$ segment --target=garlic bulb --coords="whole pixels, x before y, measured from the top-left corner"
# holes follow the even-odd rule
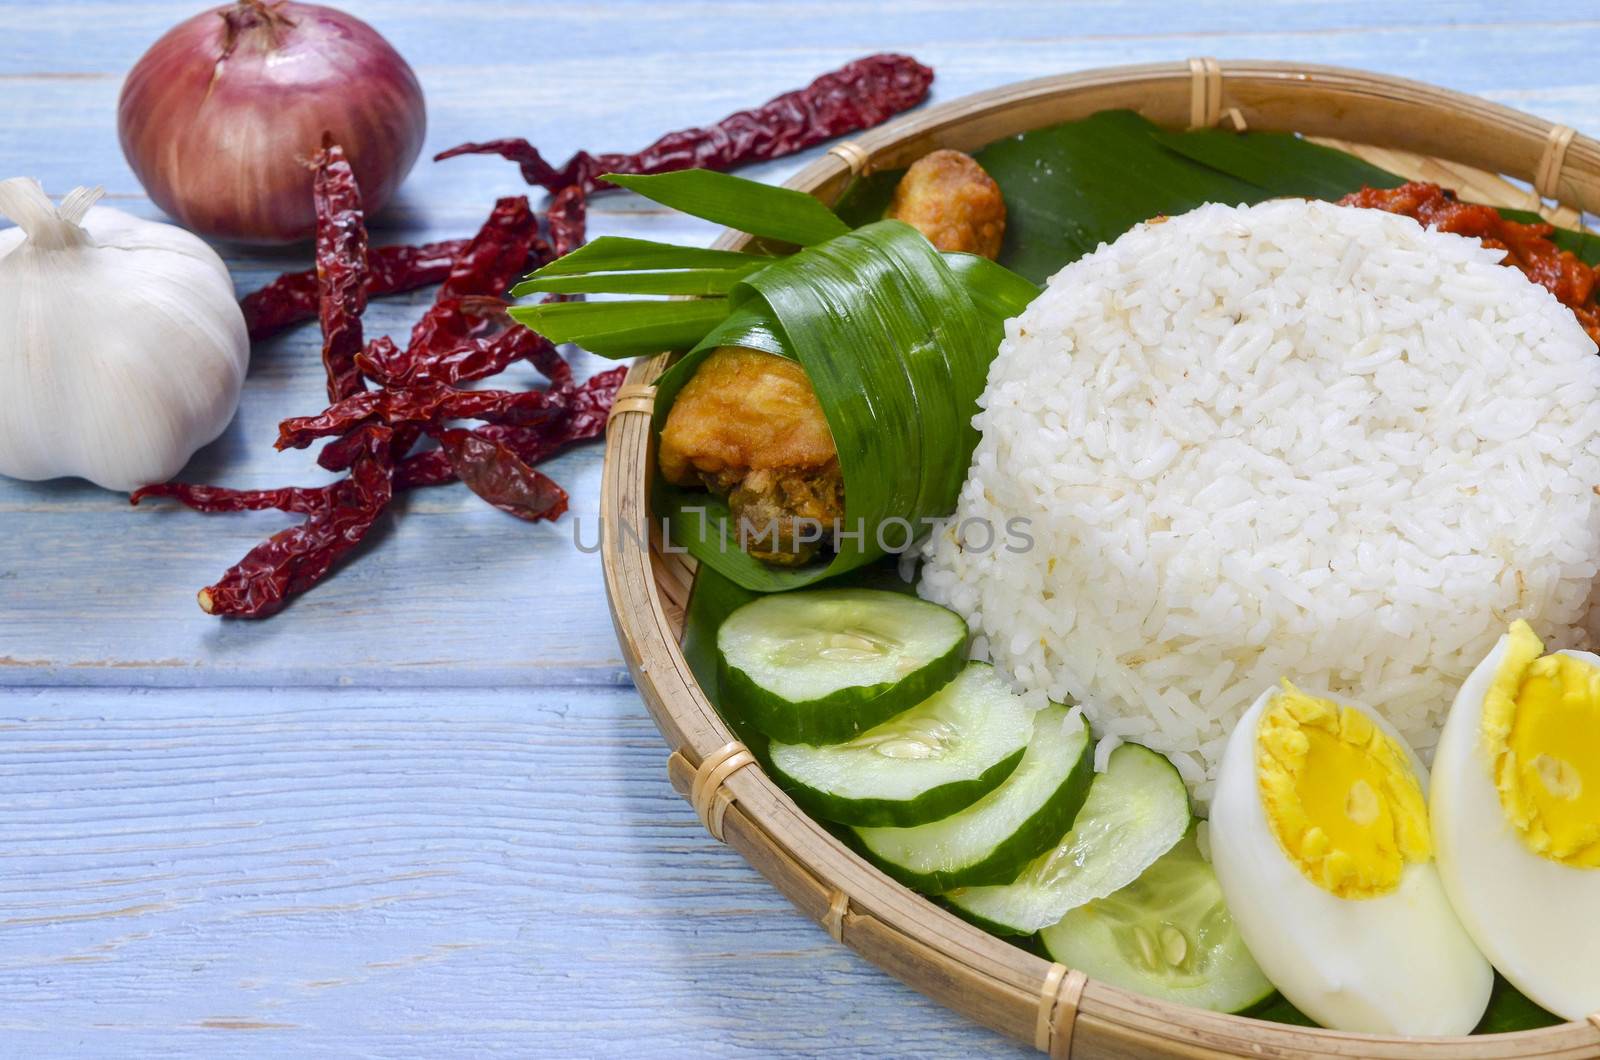
[[[181,229],[94,205],[102,190],[77,188],[55,207],[36,180],[17,178],[0,182],[0,213],[19,227],[0,231],[0,474],[31,480],[77,475],[108,489],[125,491],[173,477],[197,449],[219,436],[234,414],[250,354],[246,328],[225,264],[202,240]]]

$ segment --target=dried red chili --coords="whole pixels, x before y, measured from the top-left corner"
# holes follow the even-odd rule
[[[428,358],[414,359],[406,356],[387,340],[379,340],[369,344],[357,358],[358,365],[368,378],[385,388],[400,388],[429,383],[455,384],[499,374],[518,361],[529,360],[555,383],[570,378],[570,368],[550,341],[521,325],[513,325],[491,337],[470,338],[443,353]]]
[[[526,139],[504,139],[460,145],[434,156],[436,161],[467,154],[497,154],[519,164],[525,181],[554,193],[575,185],[589,192],[610,186],[598,179],[606,172],[647,174],[694,168],[726,170],[745,163],[782,157],[835,137],[875,126],[924,100],[934,72],[906,55],[881,54],[859,59],[822,76],[803,89],[785,93],[752,110],[738,112],[709,127],[686,129],[668,134],[636,154],[592,154],[581,150],[557,170]]]
[[[547,222],[552,259],[560,258],[582,246],[586,240],[586,205],[587,191],[580,185],[574,185],[563,189],[554,196],[547,212]]]
[[[1414,218],[1426,227],[1481,240],[1487,247],[1508,251],[1503,264],[1519,268],[1529,279],[1549,290],[1561,303],[1571,308],[1588,335],[1600,345],[1600,306],[1595,302],[1597,271],[1550,240],[1555,227],[1544,223],[1523,224],[1506,218],[1492,207],[1461,202],[1454,193],[1432,183],[1412,182],[1390,189],[1363,188],[1339,201],[1341,205],[1378,209]]]
[[[565,410],[565,395],[555,391],[463,390],[441,384],[429,383],[406,388],[372,390],[359,393],[332,405],[316,416],[296,417],[281,421],[277,449],[304,448],[320,438],[340,436],[355,428],[373,422],[392,427],[407,425],[422,427],[445,420],[470,419],[512,424],[529,424],[544,420]]]
[[[550,248],[539,236],[538,221],[524,196],[498,199],[488,219],[452,263],[432,306],[414,328],[403,352],[390,343],[365,351],[369,366],[400,380],[423,372],[430,360],[509,322],[501,297],[525,268],[538,266],[550,258]],[[317,458],[320,465],[330,470],[344,470],[355,456],[350,446],[342,440],[329,444]],[[411,450],[421,433],[421,422],[397,425],[393,437],[394,453],[397,461]]]
[[[442,298],[435,302],[413,328],[406,348],[398,354],[403,359],[425,358],[436,352],[441,352],[509,323],[506,303],[499,298],[482,295]],[[396,363],[392,370],[400,370]]]
[[[505,358],[507,367],[523,350],[498,336],[493,339],[462,339],[460,344],[441,357],[414,357],[409,350],[402,351],[386,336],[370,342],[356,358],[357,366],[365,376],[386,390],[399,390],[427,383],[452,383],[494,375],[492,363]],[[350,436],[334,438],[317,456],[318,464],[328,470],[339,471],[348,468],[357,453]],[[419,422],[396,425],[394,445],[397,459],[409,452],[420,435],[423,424]],[[481,373],[468,375],[458,374],[470,366],[481,369]],[[343,415],[354,415],[360,411],[360,406],[344,410]],[[495,300],[496,311],[504,317],[504,305]],[[464,323],[460,328],[464,335],[470,330]],[[437,317],[443,320],[455,317]]]
[[[394,245],[367,250],[367,298],[396,294],[448,280],[456,269],[458,259],[479,240],[457,239],[418,245]],[[284,273],[240,301],[252,342],[264,339],[292,325],[317,317],[319,300],[315,269]],[[485,228],[492,226],[502,233],[526,232],[525,252],[518,262],[513,245],[472,251],[473,260],[493,267],[490,278],[504,277],[499,290],[488,290],[488,284],[474,284],[472,289],[485,288],[484,293],[501,294],[523,273],[554,259],[548,245],[537,233],[537,218],[529,211],[526,197],[501,199]]]
[[[387,507],[393,494],[390,432],[383,427],[362,427],[363,449],[347,477],[321,493],[318,503],[309,508],[305,522],[275,534],[251,550],[216,583],[198,592],[199,605],[209,614],[257,618],[277,613],[293,596],[311,587],[362,541]]]
[[[449,274],[453,260],[469,243],[465,238],[418,245],[395,245],[368,249],[366,295],[370,298],[405,292],[442,281]],[[240,300],[251,341],[262,340],[292,325],[318,317],[319,302],[316,273],[314,269],[282,274],[263,287]]]
[[[322,357],[326,372],[329,400],[335,402],[366,389],[354,360],[363,343],[360,317],[366,306],[368,246],[359,189],[351,166],[342,148],[325,136],[323,149],[314,158],[313,198],[317,220],[315,249],[319,299],[319,316],[323,334]]]
[[[527,267],[536,267],[553,258],[550,246],[539,236],[538,221],[524,196],[499,199],[486,222],[455,261],[434,302],[413,329],[407,347],[381,360],[371,351],[367,359],[396,385],[407,385],[402,380],[428,378],[430,362],[486,335],[492,328],[509,326],[502,297]],[[401,434],[406,450],[416,438]]]
[[[499,198],[484,225],[454,260],[438,294],[439,300],[470,295],[503,295],[526,270],[531,249],[538,238],[538,218],[532,211],[525,196]]]
[[[476,429],[471,433],[503,444],[529,465],[537,463],[554,455],[570,444],[598,437],[603,434],[611,405],[626,375],[625,367],[600,372],[576,387],[558,387],[565,395],[564,413],[538,424],[519,426],[489,424]],[[410,456],[396,468],[395,487],[399,490],[443,484],[454,480],[455,473],[446,454],[439,450],[431,450]]]
[[[476,433],[457,428],[438,432],[437,438],[454,474],[475,493],[496,508],[527,521],[553,520],[566,512],[569,496],[552,480],[527,464],[513,450],[503,443]]]
[[[142,487],[130,495],[130,503],[136,506],[145,498],[168,498],[176,500],[194,510],[209,513],[273,510],[295,513],[309,513],[326,503],[326,494],[333,487],[288,487],[268,489],[245,490],[222,487],[170,482]]]
[[[555,386],[569,386],[573,378],[571,365],[561,356],[555,345],[541,335],[529,331],[530,338],[519,338],[513,341],[518,351],[523,353],[523,358],[531,364]],[[462,379],[483,377],[462,375]]]
[[[561,421],[565,441],[597,437],[603,434],[614,400],[626,377],[627,367],[617,367],[597,373],[580,385],[560,388],[564,391],[566,418]],[[535,431],[551,429],[541,425],[532,425],[526,429]]]
[[[601,436],[604,432],[611,407],[626,375],[626,368],[616,368],[599,373],[577,386],[551,388],[561,397],[561,415],[526,424],[496,423],[479,428],[478,433],[505,443],[525,461],[535,463],[552,455],[568,444]]]

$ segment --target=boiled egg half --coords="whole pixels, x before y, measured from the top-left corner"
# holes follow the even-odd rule
[[[1600,1011],[1600,656],[1566,650],[1545,656],[1541,641],[1525,621],[1517,621],[1469,676],[1455,699],[1435,753],[1431,791],[1432,822],[1440,874],[1461,919],[1483,953],[1515,987],[1552,1013],[1575,1021]]]
[[[1297,1008],[1328,1028],[1379,1034],[1452,1035],[1470,1033],[1487,1008],[1493,973],[1452,910],[1435,867],[1425,798],[1426,771],[1395,729],[1364,707],[1304,693],[1286,681],[1260,696],[1231,734],[1220,768],[1208,827],[1213,864],[1229,909],[1247,946],[1268,978]]]

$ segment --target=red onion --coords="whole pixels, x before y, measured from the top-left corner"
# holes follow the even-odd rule
[[[425,108],[420,86],[406,61],[368,24],[331,8],[304,3],[244,0],[185,20],[157,41],[133,68],[123,88],[118,113],[119,136],[128,162],[155,203],[187,227],[208,235],[254,243],[282,243],[307,238],[314,230],[310,172],[303,162],[320,148],[325,130],[344,147],[352,163],[369,216],[387,203],[418,157],[425,133]]]

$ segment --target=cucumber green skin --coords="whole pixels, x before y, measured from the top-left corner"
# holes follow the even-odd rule
[[[1043,944],[1037,932],[1025,932],[1011,926],[993,921],[968,911],[954,902],[936,897],[935,902],[955,915],[990,934],[1027,949],[1031,952],[1037,949],[1039,955],[1050,959],[1043,951]]]
[[[770,774],[798,806],[814,817],[846,825],[911,827],[942,819],[967,808],[1004,782],[1020,763],[1026,750],[1024,746],[976,778],[953,782],[932,788],[909,800],[865,799],[848,799],[809,787],[790,777],[774,765],[769,770]]]
[[[1259,1020],[1313,1028],[1320,1026],[1302,1013],[1277,991],[1274,991],[1261,1000],[1242,1009],[1235,1013]]]
[[[929,698],[961,672],[967,662],[967,643],[963,637],[941,656],[898,681],[845,688],[818,699],[792,702],[771,694],[718,653],[718,667],[724,701],[737,702],[740,713],[750,724],[777,742],[819,745],[845,742]]]
[[[1093,741],[1090,740],[1071,771],[1038,811],[981,861],[955,870],[916,873],[881,860],[851,833],[851,845],[869,861],[893,879],[924,894],[937,895],[962,887],[1010,883],[1034,859],[1056,844],[1071,827],[1087,795],[1093,776]]]

